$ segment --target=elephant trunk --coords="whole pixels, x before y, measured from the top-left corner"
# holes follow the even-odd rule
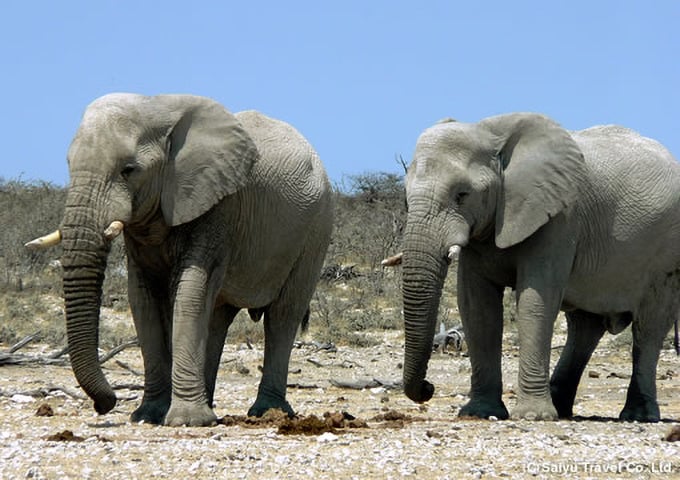
[[[403,378],[405,394],[412,400],[418,402],[426,402],[433,396],[434,388],[425,378],[428,364],[432,351],[440,297],[448,267],[445,251],[440,256],[436,249],[431,247],[432,239],[413,227],[405,232],[404,243],[402,282],[403,306],[405,326],[405,354]]]
[[[95,209],[73,201],[78,198],[83,198],[75,191],[69,191],[61,232],[64,251],[61,261],[63,266],[63,285],[69,354],[73,371],[79,384],[90,398],[94,399],[94,409],[101,414],[109,412],[116,405],[116,397],[102,371],[98,357],[99,335],[99,318],[103,283],[110,244],[97,226],[101,223],[96,220]]]

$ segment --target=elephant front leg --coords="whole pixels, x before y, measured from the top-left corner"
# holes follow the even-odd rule
[[[171,358],[170,349],[171,323],[170,306],[164,299],[168,297],[167,292],[161,286],[153,290],[148,287],[153,282],[145,278],[133,259],[129,257],[128,264],[128,289],[130,306],[143,358],[145,375],[143,399],[141,405],[131,414],[131,421],[136,422],[141,421],[152,424],[162,424],[170,406],[171,396]]]
[[[458,302],[472,368],[470,401],[460,409],[459,416],[468,416],[482,418],[495,417],[499,419],[508,419],[509,413],[502,400],[501,354],[503,325],[502,288],[479,276],[470,266],[465,255],[461,255],[458,273]]]
[[[173,317],[172,347],[172,394],[170,408],[165,419],[165,424],[171,426],[206,426],[216,424],[217,418],[208,402],[208,394],[206,386],[206,356],[210,328],[209,324],[213,309],[216,289],[214,280],[210,281],[205,269],[195,266],[189,266],[181,272],[176,289]]]
[[[531,287],[518,287],[517,325],[519,340],[519,363],[517,404],[512,413],[513,418],[521,418],[535,420],[554,420],[558,418],[557,411],[552,402],[549,384],[550,349],[554,323],[561,303],[561,291],[557,289],[542,288],[540,292]]]
[[[566,313],[568,329],[566,344],[551,378],[550,385],[552,401],[560,418],[569,418],[573,416],[573,406],[578,386],[583,372],[593,352],[606,329],[603,316],[578,310]]]

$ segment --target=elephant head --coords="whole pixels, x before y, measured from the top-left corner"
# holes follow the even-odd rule
[[[584,174],[582,153],[568,132],[546,117],[534,114],[508,114],[489,118],[475,124],[446,121],[428,129],[419,137],[406,180],[408,213],[403,242],[403,257],[396,256],[386,260],[386,264],[403,263],[402,288],[405,331],[404,389],[407,396],[417,402],[428,401],[433,394],[435,388],[425,380],[436,324],[438,306],[450,256],[478,242],[494,243],[498,249],[508,249],[526,239],[558,213],[574,204],[578,195],[579,178]]]
[[[29,243],[29,247],[49,246],[61,241],[63,245],[63,284],[69,351],[73,370],[80,385],[94,401],[95,410],[105,414],[115,406],[116,398],[100,367],[97,354],[100,301],[106,263],[111,241],[125,229],[126,235],[134,231],[149,241],[160,241],[170,228],[191,221],[205,213],[224,197],[234,193],[248,183],[251,169],[259,156],[254,143],[233,115],[211,99],[186,95],[164,95],[151,97],[129,94],[111,94],[98,99],[88,106],[68,152],[70,179],[63,220],[58,231]]]

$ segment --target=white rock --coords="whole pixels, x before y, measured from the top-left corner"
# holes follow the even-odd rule
[[[20,394],[16,394],[11,397],[12,401],[16,403],[31,403],[35,401],[33,397],[25,395]]]
[[[336,441],[338,438],[338,436],[330,432],[324,432],[323,434],[319,435],[318,439],[317,437],[317,442],[322,443],[327,443]]]

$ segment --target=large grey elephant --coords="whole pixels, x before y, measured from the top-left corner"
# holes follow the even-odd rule
[[[437,310],[450,255],[458,254],[458,300],[472,367],[470,401],[459,410],[462,416],[509,418],[502,399],[501,346],[503,325],[502,300],[504,286],[516,289],[517,325],[520,345],[517,402],[512,417],[543,419],[570,417],[580,377],[603,332],[618,333],[632,322],[633,344],[633,372],[620,419],[656,422],[660,417],[656,396],[655,373],[662,342],[676,318],[680,301],[680,167],[663,145],[618,126],[601,126],[570,133],[544,115],[519,113],[490,117],[478,123],[443,122],[426,130],[419,138],[406,180],[408,211],[402,255],[386,262],[402,261],[405,332],[404,392],[417,403],[431,399],[435,387],[425,380],[435,327]],[[554,322],[560,308],[567,313],[568,340],[551,378],[549,374],[550,350]]]
[[[254,319],[264,318],[265,347],[263,373],[257,396],[248,415],[260,415],[272,407],[294,412],[285,398],[289,358],[297,329],[309,314],[309,305],[330,239],[332,224],[332,190],[318,156],[306,140],[288,124],[251,111],[233,115],[211,99],[187,95],[144,96],[132,94],[110,94],[89,105],[67,154],[71,180],[60,230],[28,244],[37,247],[63,242],[63,282],[69,351],[74,374],[100,414],[112,410],[117,400],[99,365],[97,356],[99,311],[102,282],[111,241],[123,230],[128,257],[129,301],[144,360],[145,378],[143,403],[132,413],[132,420],[171,425],[210,425],[216,420],[212,404],[218,366],[228,327],[239,310],[246,308]]]

